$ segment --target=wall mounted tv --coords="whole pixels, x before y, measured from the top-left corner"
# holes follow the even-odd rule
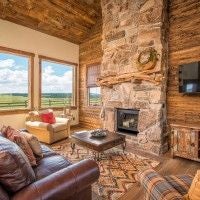
[[[179,70],[179,92],[182,93],[200,93],[200,61],[198,62],[191,63],[180,65]]]

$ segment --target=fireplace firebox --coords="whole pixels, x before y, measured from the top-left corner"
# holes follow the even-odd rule
[[[115,116],[116,124],[116,131],[121,133],[136,134],[138,133],[138,129],[137,128],[138,124],[138,120],[139,110],[133,109],[128,109],[116,108]]]

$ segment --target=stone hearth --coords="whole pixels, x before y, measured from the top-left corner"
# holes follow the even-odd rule
[[[164,152],[168,149],[167,138],[167,133],[165,132],[166,120],[166,88],[167,66],[167,43],[165,39],[167,21],[165,15],[166,11],[166,7],[161,0],[102,0],[103,20],[103,39],[102,43],[103,53],[103,58],[101,72],[101,76],[105,76],[109,74],[115,74],[119,75],[124,73],[137,72],[136,61],[140,52],[145,49],[151,47],[157,50],[160,56],[156,66],[156,69],[166,78],[158,85],[146,81],[136,82],[126,82],[114,85],[112,88],[102,86],[102,98],[105,114],[103,121],[103,126],[111,131],[115,131],[115,108],[139,109],[138,128],[139,133],[135,137],[128,136],[126,141],[131,143],[136,147],[154,154],[159,154]]]

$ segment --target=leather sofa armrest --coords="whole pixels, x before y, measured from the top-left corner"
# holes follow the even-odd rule
[[[24,188],[15,194],[12,198],[12,200],[20,200],[24,199],[33,200],[56,200],[54,199],[64,200],[82,191],[88,187],[93,183],[98,180],[100,172],[98,166],[94,161],[90,160],[84,160],[80,162],[79,162],[52,174],[42,179],[35,182]]]

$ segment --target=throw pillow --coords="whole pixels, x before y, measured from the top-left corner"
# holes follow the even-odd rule
[[[11,141],[17,144],[23,151],[28,158],[31,165],[32,166],[36,166],[36,159],[31,148],[23,135],[24,134],[22,134],[18,131],[9,126],[6,129],[4,126],[4,130],[2,132],[3,136],[10,140]]]
[[[29,133],[25,132],[21,132],[27,141],[31,148],[34,154],[40,157],[43,157],[42,149],[39,141],[35,136]]]
[[[6,132],[7,126],[3,125],[0,131],[2,135],[3,134]]]
[[[200,200],[200,170],[198,170],[193,180],[187,195],[185,195],[185,199],[190,200]]]
[[[15,192],[28,185],[35,181],[35,175],[33,170],[26,156],[23,152],[19,147],[19,146],[5,138],[1,136],[0,137],[0,185],[2,185],[7,190],[11,192]]]
[[[41,121],[41,118],[38,111],[30,111],[27,117],[26,116],[26,121]]]
[[[41,116],[42,122],[43,122],[47,123],[52,124],[56,122],[54,114],[51,112],[47,113],[42,113]]]

